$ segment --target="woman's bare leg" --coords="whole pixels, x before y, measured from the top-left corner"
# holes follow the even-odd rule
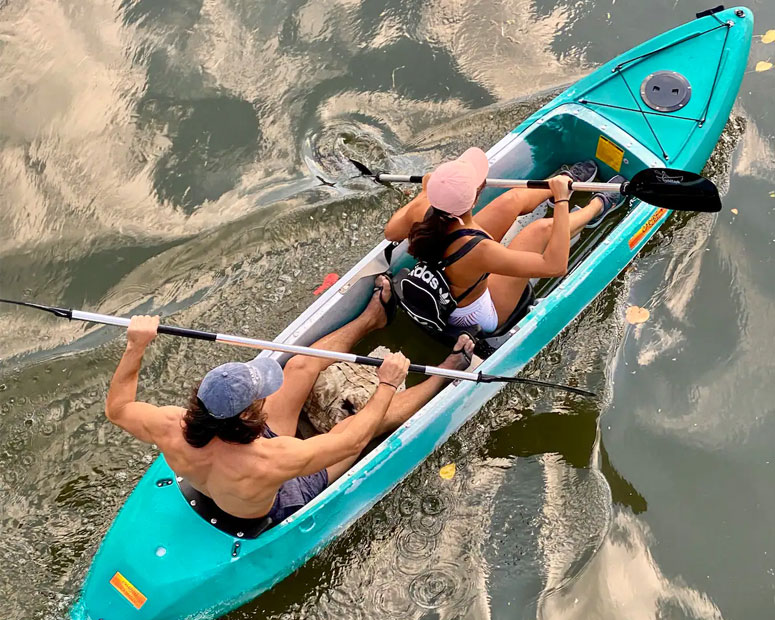
[[[506,321],[513,311],[520,299],[530,279],[494,274],[488,278],[488,288],[498,315],[499,325]],[[543,253],[547,245],[552,232],[552,219],[546,218],[529,224],[521,231],[509,245],[509,249],[539,253]],[[603,203],[599,198],[593,198],[587,206],[572,212],[569,216],[571,239],[585,227],[587,223],[600,213]]]
[[[535,208],[552,195],[550,190],[523,189],[519,188],[508,190],[493,200],[473,216],[477,224],[487,231],[494,240],[500,241],[518,216],[532,212]]]

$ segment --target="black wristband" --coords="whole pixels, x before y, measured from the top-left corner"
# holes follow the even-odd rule
[[[561,199],[559,200],[555,200],[553,201],[555,205],[556,204],[562,202],[570,203],[568,199]]]
[[[384,381],[379,381],[378,385],[383,384],[392,387],[393,389],[397,391],[398,390],[398,386],[392,384]]]

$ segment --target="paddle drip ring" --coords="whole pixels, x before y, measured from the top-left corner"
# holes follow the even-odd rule
[[[642,99],[652,109],[661,112],[672,112],[680,109],[687,105],[691,97],[691,86],[685,76],[673,71],[658,71],[645,78],[640,89]]]

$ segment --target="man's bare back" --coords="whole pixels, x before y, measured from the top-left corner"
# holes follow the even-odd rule
[[[271,508],[278,490],[290,472],[278,467],[278,449],[273,445],[283,443],[284,438],[271,438],[259,437],[250,444],[228,444],[216,437],[202,448],[194,448],[186,442],[182,430],[186,410],[180,407],[164,407],[158,412],[169,418],[169,423],[160,428],[155,442],[176,474],[183,477],[197,490],[213,499],[221,509],[236,517],[247,518],[259,517],[267,514]]]
[[[272,507],[279,488],[286,482],[294,478],[311,474],[323,469],[322,463],[332,459],[310,459],[305,441],[286,436],[270,437],[259,436],[249,444],[239,444],[227,443],[216,437],[202,448],[191,447],[184,438],[183,427],[186,410],[180,407],[160,407],[159,413],[164,422],[154,429],[153,441],[159,448],[173,471],[184,478],[196,489],[214,500],[221,509],[234,516],[242,518],[253,518],[265,516]]]
[[[273,371],[267,357],[244,364],[225,364],[209,372],[186,409],[175,406],[159,407],[136,400],[137,383],[143,353],[156,334],[158,317],[133,317],[127,333],[128,345],[111,383],[106,404],[106,417],[140,440],[157,445],[176,474],[186,479],[196,490],[211,498],[220,509],[239,518],[257,518],[269,514],[283,518],[321,492],[327,484],[347,471],[372,437],[394,430],[442,388],[446,381],[435,376],[396,396],[396,388],[405,378],[410,361],[400,353],[388,355],[378,371],[379,386],[363,410],[337,424],[330,432],[304,440],[294,437],[301,408],[320,371],[332,361],[298,356],[291,358],[283,369]],[[363,315],[318,342],[316,346],[345,352],[367,333],[385,325],[385,315],[378,295],[389,296],[389,286],[385,279]],[[449,356],[441,365],[457,369],[465,365],[463,354]],[[462,337],[457,347],[471,353],[474,343]],[[279,371],[282,385],[265,389],[278,378],[261,375]],[[292,503],[285,511],[277,509],[281,499]]]

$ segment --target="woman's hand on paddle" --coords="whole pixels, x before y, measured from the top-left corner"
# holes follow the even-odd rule
[[[427,173],[423,176],[422,181],[422,190],[423,192],[427,192],[427,186],[431,176],[431,173]]]
[[[377,373],[379,382],[388,384],[397,387],[403,382],[407,375],[410,363],[409,359],[400,353],[391,353],[386,356]]]
[[[548,180],[555,202],[569,200],[571,193],[569,186],[569,182],[572,180],[566,175],[558,175]]]
[[[144,348],[156,337],[160,319],[159,316],[136,315],[131,318],[127,333],[127,344],[136,347]]]

